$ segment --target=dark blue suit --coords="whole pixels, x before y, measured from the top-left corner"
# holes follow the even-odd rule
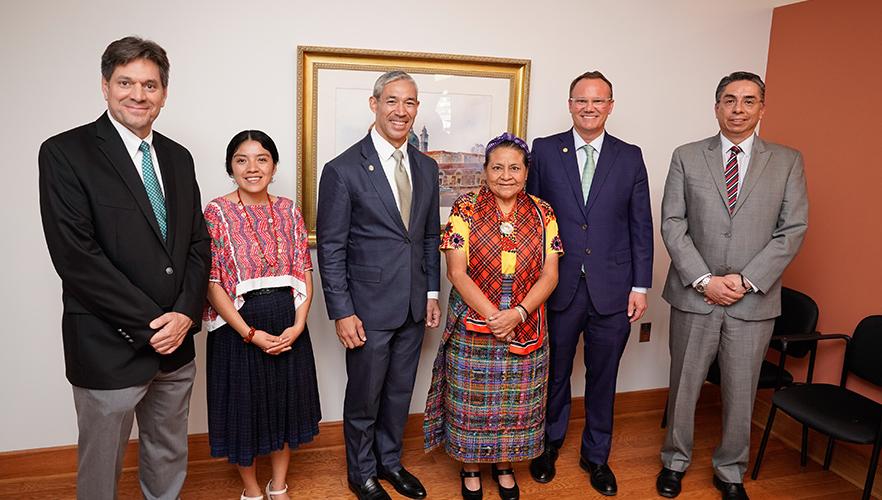
[[[438,168],[436,162],[411,146],[407,146],[412,186],[412,202],[408,230],[404,225],[390,185],[369,134],[325,166],[320,179],[317,215],[317,252],[327,310],[332,320],[356,314],[362,321],[368,340],[363,347],[347,350],[346,357],[348,380],[344,404],[344,429],[349,477],[355,484],[362,484],[381,469],[394,472],[400,468],[401,441],[409,407],[424,332],[427,292],[439,290],[440,277]]]
[[[571,130],[534,141],[526,190],[551,204],[556,214],[565,253],[559,262],[559,284],[548,300],[549,334],[552,355],[546,433],[549,442],[559,447],[564,440],[571,406],[570,376],[579,335],[585,332],[586,395],[586,426],[582,436],[581,455],[592,463],[605,463],[609,455],[612,430],[612,415],[618,367],[630,330],[627,314],[628,299],[631,287],[651,287],[653,248],[652,220],[646,169],[639,148],[606,134],[600,152],[587,203],[583,203],[581,188],[581,167],[577,161],[573,134]]]

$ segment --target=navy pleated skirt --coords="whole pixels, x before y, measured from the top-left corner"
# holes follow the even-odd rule
[[[291,449],[312,440],[317,433],[321,415],[313,352],[308,330],[304,331],[291,346],[292,350],[276,355],[268,355],[255,345],[244,343],[241,336],[227,324],[207,334],[207,392],[209,436],[212,457],[227,457],[230,463],[245,466],[251,466],[255,456],[263,455],[282,448],[286,442]],[[239,312],[248,325],[278,336],[295,322],[295,309],[290,289],[283,289],[273,293],[248,297]]]

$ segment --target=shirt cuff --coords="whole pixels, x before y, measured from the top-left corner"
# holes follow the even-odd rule
[[[646,294],[648,290],[646,287],[632,287],[631,291],[634,292],[639,293]]]
[[[701,281],[707,277],[709,277],[713,275],[711,273],[707,273],[703,275],[702,275],[692,282],[692,287],[695,288]]]
[[[758,293],[759,289],[746,277],[745,278],[742,274],[742,277],[745,283],[751,288],[754,293]]]
[[[427,294],[427,299],[433,299],[438,300],[439,298],[439,291],[428,291]]]

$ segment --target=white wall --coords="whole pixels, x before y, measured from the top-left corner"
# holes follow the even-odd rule
[[[501,2],[407,2],[404,7],[378,2],[256,2],[155,0],[149,3],[0,0],[0,98],[3,132],[0,136],[4,185],[0,215],[4,235],[0,253],[5,279],[0,294],[3,330],[0,352],[0,451],[70,444],[77,440],[71,390],[64,376],[60,331],[60,282],[51,266],[41,230],[38,207],[36,155],[41,142],[51,135],[93,120],[106,108],[99,89],[99,56],[110,41],[132,33],[151,38],[167,48],[172,66],[169,99],[154,128],[188,146],[195,159],[204,202],[232,189],[222,165],[225,145],[233,134],[245,128],[261,128],[275,139],[283,156],[273,193],[295,196],[295,97],[297,44],[466,54],[532,59],[528,139],[550,134],[570,127],[565,100],[570,79],[588,69],[601,69],[615,84],[616,109],[607,126],[611,133],[642,147],[649,172],[656,229],[656,262],[647,320],[653,323],[652,342],[640,344],[632,335],[619,375],[619,392],[667,386],[667,336],[668,310],[659,293],[669,260],[658,235],[659,206],[670,153],[676,145],[710,135],[717,131],[712,112],[712,92],[721,75],[740,68],[764,74],[772,10],[781,0],[706,1],[702,0],[636,1],[567,0],[541,3],[525,0]],[[340,420],[345,379],[343,354],[319,293],[308,318],[318,367],[324,419]],[[422,412],[440,330],[427,333],[411,410]],[[200,373],[192,399],[190,432],[206,432],[203,333],[197,344]],[[583,365],[577,361],[573,390],[581,394]]]

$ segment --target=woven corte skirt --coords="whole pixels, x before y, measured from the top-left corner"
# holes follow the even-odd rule
[[[264,455],[281,448],[287,443],[291,449],[310,441],[318,432],[318,423],[321,417],[314,359],[308,330],[304,331],[292,345],[292,350],[276,355],[268,355],[255,345],[244,343],[241,336],[227,324],[207,334],[207,392],[209,435],[211,454],[216,457],[227,457],[230,463],[250,467],[255,456]],[[290,288],[273,293],[248,297],[239,312],[248,325],[278,336],[295,322],[295,310]]]
[[[445,448],[449,455],[460,462],[479,463],[529,460],[542,452],[543,446],[547,392],[548,362],[548,341],[539,349],[525,356],[510,353],[507,344],[498,341],[490,334],[468,332],[461,322],[448,340],[444,350],[445,361],[446,389],[443,400],[446,441]]]

